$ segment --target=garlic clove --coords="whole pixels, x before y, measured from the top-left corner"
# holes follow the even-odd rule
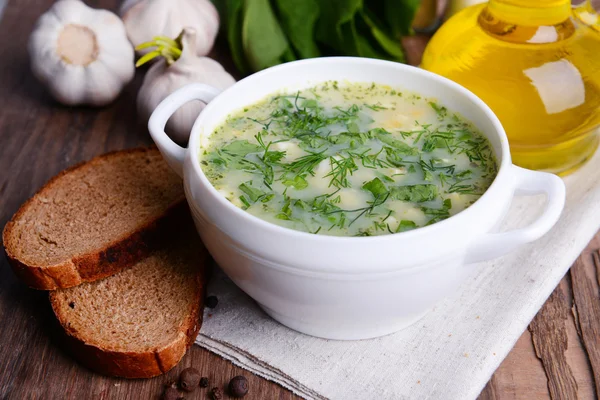
[[[128,41],[124,41],[122,37],[126,37],[126,33],[122,23],[108,31],[97,36],[98,44],[101,50],[98,55],[97,59],[101,62],[110,66],[117,75],[128,82],[132,80],[135,74],[135,53],[132,46]]]
[[[163,59],[153,65],[148,71],[138,94],[138,109],[140,116],[147,119],[159,103],[170,94],[176,90],[190,83],[205,83],[219,89],[224,89],[234,84],[235,80],[218,62],[206,57],[197,57],[193,51],[196,38],[196,30],[189,28],[185,28],[181,40],[183,49],[180,58],[169,66]],[[206,105],[199,101],[188,103],[176,111],[167,123],[166,131],[172,139],[181,144],[185,143],[196,119]]]
[[[79,0],[63,0],[56,3],[54,7],[53,12],[56,16],[61,22],[61,23],[66,24],[74,22],[79,21],[80,16],[87,16],[88,7],[83,3]]]
[[[114,71],[101,61],[100,61],[95,63],[85,70],[88,78],[85,92],[86,94],[85,103],[96,106],[101,106],[110,103],[113,99],[117,97],[121,90],[122,86],[120,80],[115,78]]]
[[[105,65],[110,65],[112,72],[128,82],[132,80],[135,74],[135,68],[131,69],[131,65],[133,65],[134,59],[134,54],[132,49],[130,47],[131,55],[131,63],[126,63],[128,64],[122,62],[123,54],[125,54],[124,49],[120,51],[109,51],[101,52],[98,57],[99,62]]]
[[[75,105],[85,103],[86,99],[85,87],[88,78],[84,69],[70,65],[68,68],[61,68],[54,72],[53,77],[48,83],[50,91],[53,97],[63,104],[68,105]]]
[[[43,83],[47,83],[59,67],[58,65],[61,61],[55,50],[55,44],[57,40],[57,34],[51,34],[49,38],[45,31],[37,30],[32,35],[28,44],[28,49],[30,53],[36,53],[41,58],[48,61],[46,62],[38,63],[32,62],[31,65],[34,75]],[[44,23],[50,26],[59,26],[59,20],[53,16],[51,18],[49,15]]]
[[[194,27],[198,33],[198,39],[196,43],[196,54],[202,56],[208,54],[212,48],[219,28],[219,15],[213,4],[208,0],[141,0],[128,2],[121,9],[121,15],[129,37],[134,46],[150,41],[156,36],[177,37],[185,27]],[[146,54],[149,50],[141,50],[140,54]]]
[[[172,72],[178,76],[184,76],[188,79],[170,82],[170,93],[190,83],[206,83],[218,89],[225,89],[235,83],[235,79],[231,75],[227,73],[219,63],[207,57],[202,57],[186,63],[174,63],[169,69],[175,67]],[[197,117],[206,106],[206,104],[199,101],[195,101],[187,104],[177,110],[167,124],[167,131],[173,139],[181,143],[187,139]],[[156,107],[160,101],[154,106]]]

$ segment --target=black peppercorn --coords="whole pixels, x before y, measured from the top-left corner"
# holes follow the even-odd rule
[[[181,399],[183,398],[179,392],[174,388],[173,387],[169,387],[165,389],[165,390],[162,397],[162,400],[176,400]]]
[[[223,393],[221,389],[217,387],[213,387],[211,390],[211,396],[213,400],[221,400],[223,397]]]
[[[232,397],[239,398],[244,397],[248,392],[249,388],[249,384],[247,380],[244,376],[237,376],[232,378],[228,385],[229,393]]]
[[[206,307],[213,309],[217,306],[218,302],[218,298],[215,296],[210,296],[206,298],[206,303],[205,301]]]
[[[183,370],[180,375],[179,382],[180,389],[190,392],[196,389],[199,384],[201,376],[197,369],[191,367]]]
[[[209,383],[209,381],[207,377],[202,377],[200,380],[199,385],[201,388],[205,388],[208,387]]]

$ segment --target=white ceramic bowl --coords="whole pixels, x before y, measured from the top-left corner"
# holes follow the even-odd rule
[[[157,107],[149,121],[151,136],[172,168],[184,178],[186,196],[198,230],[207,248],[225,273],[272,317],[288,327],[307,334],[326,338],[347,340],[371,338],[395,332],[418,320],[442,298],[456,290],[469,274],[467,264],[498,257],[542,236],[556,223],[564,206],[565,188],[562,180],[551,174],[526,170],[512,165],[506,134],[496,116],[479,98],[458,84],[427,71],[396,63],[370,59],[337,57],[305,60],[280,65],[249,76],[223,92],[204,84],[193,84],[176,91]],[[234,206],[212,187],[199,165],[199,146],[229,114],[282,89],[293,91],[328,80],[359,82],[377,82],[439,99],[441,104],[471,120],[490,140],[499,164],[498,175],[486,193],[470,207],[449,219],[429,226],[398,234],[373,237],[336,237],[317,235],[292,230],[266,222]],[[547,194],[547,205],[541,217],[527,227],[503,233],[490,233],[503,219],[515,194]],[[179,107],[194,99],[209,103],[193,125],[188,148],[182,148],[169,139],[164,130],[167,120]]]

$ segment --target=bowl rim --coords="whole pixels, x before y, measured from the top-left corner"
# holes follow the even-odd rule
[[[222,92],[204,108],[193,124],[186,152],[191,159],[192,169],[201,183],[208,188],[208,192],[222,205],[238,218],[242,219],[274,234],[283,235],[300,240],[326,241],[351,244],[372,242],[393,241],[418,237],[450,225],[460,223],[468,218],[482,203],[486,203],[497,191],[501,187],[503,178],[509,171],[512,163],[507,135],[499,119],[487,104],[472,92],[463,86],[442,76],[417,67],[390,61],[376,59],[356,57],[337,57],[324,57],[293,61],[268,68],[248,76],[242,79]],[[438,85],[444,85],[470,100],[474,106],[479,108],[491,122],[495,133],[500,139],[500,162],[497,162],[498,172],[492,183],[479,199],[464,210],[446,219],[430,225],[399,233],[371,236],[342,236],[320,235],[285,227],[262,219],[234,205],[228,200],[213,186],[205,175],[200,165],[199,154],[200,137],[203,132],[202,126],[205,118],[210,114],[213,108],[219,106],[220,100],[229,96],[233,93],[276,71],[299,68],[305,66],[315,64],[322,64],[330,67],[339,63],[344,64],[361,64],[365,66],[379,65],[397,69],[401,72],[420,75]],[[184,177],[188,172],[188,168],[184,168]],[[344,80],[343,75],[338,80]]]

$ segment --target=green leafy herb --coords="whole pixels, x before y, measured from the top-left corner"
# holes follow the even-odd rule
[[[352,52],[356,53],[357,51],[352,39],[352,35],[348,35],[348,32],[355,16],[359,12],[362,7],[363,0],[331,0],[320,3],[321,9],[320,18],[317,25],[316,36],[318,40],[324,43],[330,48],[339,49],[345,53]]]
[[[450,217],[450,210],[452,207],[452,203],[450,199],[444,199],[443,203],[441,208],[437,208],[421,207],[422,212],[427,216],[433,217],[427,222],[427,226],[432,224],[448,218]]]
[[[239,185],[240,190],[247,194],[249,198],[252,202],[256,202],[258,199],[265,195],[265,192],[259,189],[252,187],[252,181],[248,181],[250,182],[243,183]]]
[[[330,180],[329,186],[335,186],[339,188],[344,187],[349,187],[348,176],[358,169],[353,157],[351,156],[345,156],[338,154],[339,155],[330,157],[330,162],[332,167],[331,171],[324,177],[331,177],[331,182]]]
[[[353,121],[348,123],[347,122],[347,126],[348,132],[353,133],[355,134],[360,132],[360,129],[357,123]]]
[[[395,182],[394,179],[380,172],[376,172],[376,175],[383,180],[387,182],[393,183]],[[403,175],[401,174],[400,174],[398,175]]]
[[[453,175],[455,171],[455,165],[444,164],[439,160],[430,159],[429,162],[420,159],[419,164],[424,171],[431,171],[429,172],[438,171],[443,171],[448,174]]]
[[[429,102],[429,105],[433,108],[437,115],[438,116],[438,120],[442,121],[443,120],[447,117],[447,108],[443,106],[441,106],[434,102]]]
[[[412,230],[417,228],[417,226],[415,222],[408,220],[401,220],[399,223],[397,228],[395,232],[397,233]]]
[[[281,25],[299,58],[312,58],[320,56],[320,51],[314,39],[314,31],[319,15],[319,4],[318,0],[274,0],[280,16]]]
[[[240,71],[245,74],[280,63],[301,58],[311,58],[323,55],[337,55],[373,57],[405,62],[404,52],[400,42],[400,36],[411,34],[411,24],[419,4],[419,0],[387,0],[380,2],[370,2],[363,0],[213,0],[217,5],[232,55],[233,60]]]
[[[239,197],[240,200],[243,204],[243,208],[244,210],[249,208],[251,205],[247,199],[243,195]]]
[[[277,219],[286,220],[292,220],[292,213],[291,202],[292,202],[291,198],[287,197],[286,197],[280,213],[279,212],[276,216]]]
[[[483,194],[482,191],[477,185],[473,184],[463,184],[461,183],[465,181],[458,181],[450,186],[448,189],[448,193],[455,193],[475,195],[479,195]]]
[[[388,109],[388,108],[383,106],[378,103],[379,104],[365,104],[364,106],[374,111],[379,111]]]
[[[427,135],[426,139],[424,141],[422,148],[423,152],[430,152],[437,148],[442,148],[446,147],[450,153],[454,153],[454,140],[455,138],[453,132],[445,132],[437,130]]]
[[[301,175],[297,175],[292,179],[287,179],[282,181],[282,182],[285,186],[292,187],[298,190],[300,190],[304,189],[308,187],[308,183],[305,178],[304,179]]]
[[[438,195],[437,185],[432,184],[418,184],[414,185],[398,186],[390,188],[391,198],[398,200],[409,202],[420,203],[428,201],[432,201],[436,199]]]
[[[372,193],[374,197],[385,195],[388,191],[383,182],[378,178],[374,178],[374,179],[364,184],[362,187],[363,190],[366,190]]]
[[[322,195],[315,197],[311,203],[311,210],[319,214],[327,215],[331,214],[341,209],[335,204],[337,202],[333,196],[337,191],[336,192],[329,194]]]
[[[390,54],[395,61],[404,62],[406,61],[404,53],[397,45],[397,40],[393,39],[386,33],[382,23],[380,21],[376,21],[376,17],[374,13],[370,12],[369,10],[365,10],[362,15],[364,21],[370,30],[370,32],[377,43],[384,51]]]
[[[395,0],[383,0],[383,13],[381,14],[386,21],[393,38],[398,38],[403,35],[409,35],[412,31],[411,23],[421,2],[420,0],[405,0],[401,1]]]
[[[434,176],[433,175],[430,171],[426,170],[424,170],[424,178],[422,178],[426,181],[432,181],[434,180]]]
[[[380,132],[377,132],[377,138],[382,142],[396,150],[399,153],[406,155],[418,155],[418,150],[410,146],[404,142],[400,140],[393,138],[393,136],[389,134],[384,134]]]
[[[246,156],[248,154],[257,152],[261,150],[261,146],[256,145],[248,142],[248,140],[236,140],[222,147],[220,151],[227,153],[231,155],[242,157]]]
[[[372,214],[376,208],[380,206],[386,202],[389,197],[389,193],[384,193],[386,194],[376,196],[374,200],[367,202],[368,206],[360,208],[351,210],[347,210],[339,209],[331,211],[330,214],[342,212],[349,213],[357,213],[349,224],[348,226],[350,226],[364,215],[368,216]]]
[[[383,168],[397,166],[396,164],[392,163],[387,160],[383,160],[379,158],[379,155],[386,149],[382,147],[380,151],[376,153],[369,154],[370,149],[366,149],[361,152],[356,152],[348,151],[348,155],[349,154],[356,158],[360,159],[362,166],[372,169]]]
[[[294,161],[292,163],[283,165],[284,170],[288,173],[293,173],[299,175],[306,176],[306,174],[314,175],[314,169],[319,163],[327,158],[323,151],[318,153],[310,153],[307,155],[298,158]]]
[[[287,61],[295,59],[290,49],[288,40],[282,29],[280,24],[270,4],[269,0],[243,0],[243,18],[241,34],[241,39],[243,50],[245,60],[252,70],[259,70]]]

